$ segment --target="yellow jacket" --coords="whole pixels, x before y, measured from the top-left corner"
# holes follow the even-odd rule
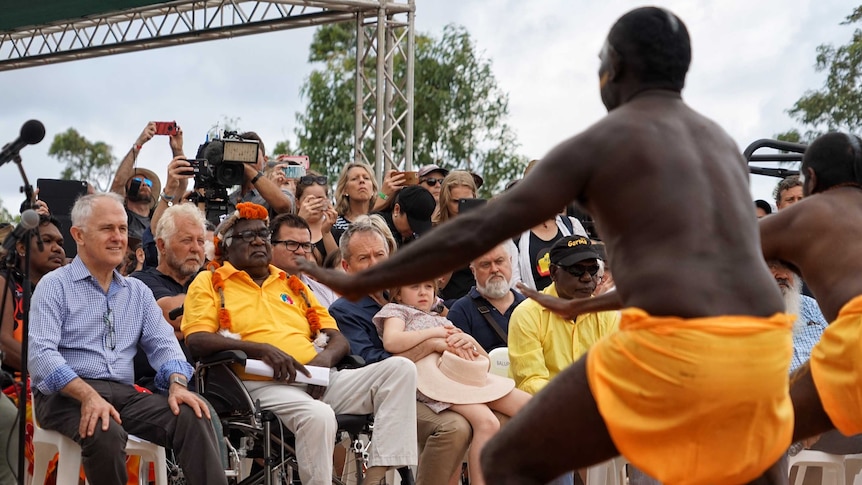
[[[508,349],[510,360],[510,375],[515,381],[518,388],[532,394],[536,394],[556,375],[581,357],[592,345],[605,336],[617,330],[620,318],[619,312],[615,311],[586,314],[578,316],[574,322],[567,320],[543,307],[533,300],[527,300],[516,307],[509,322]],[[551,284],[542,293],[557,296],[555,284]]]

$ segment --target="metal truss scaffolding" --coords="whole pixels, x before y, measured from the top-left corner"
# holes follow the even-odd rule
[[[387,168],[395,166],[410,170],[412,166],[414,25],[415,0],[179,0],[167,2],[151,2],[142,6],[0,30],[0,71],[9,70],[161,47],[353,20],[357,29],[355,160],[373,164],[379,179]]]

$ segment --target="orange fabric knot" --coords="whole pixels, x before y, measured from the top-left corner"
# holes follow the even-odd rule
[[[306,315],[311,331],[312,336],[316,336],[320,332],[321,326],[319,317],[316,312],[314,308],[308,307],[306,310]]]
[[[306,307],[305,313],[310,327],[312,340],[317,336],[321,328],[320,319],[317,313],[311,304],[305,290],[305,286],[297,276],[291,275],[287,282],[289,289],[296,294],[300,295]]]
[[[268,220],[268,213],[265,207],[251,202],[243,202],[236,205],[236,207],[239,214],[239,218],[243,219],[247,219]]]
[[[216,261],[211,261],[207,263],[206,268],[208,270],[214,272],[219,268],[220,268],[220,264]]]
[[[219,325],[220,329],[225,329],[230,330],[232,324],[230,315],[229,311],[225,308],[220,308],[218,312],[218,317]]]
[[[215,271],[213,271],[212,281],[213,285],[213,288],[217,290],[223,290],[224,288],[224,281],[220,274]]]

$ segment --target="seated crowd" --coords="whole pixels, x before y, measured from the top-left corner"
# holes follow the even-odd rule
[[[555,376],[586,353],[592,344],[618,329],[619,312],[590,313],[567,319],[522,296],[519,287],[566,299],[590,298],[612,288],[611,267],[601,242],[591,238],[579,220],[564,211],[474,260],[469,266],[427,282],[348,300],[298,270],[297,258],[352,273],[368,268],[467,208],[483,181],[477,174],[430,165],[419,168],[415,185],[402,172],[388,171],[379,187],[371,166],[349,162],[335,183],[313,170],[298,178],[287,177],[288,160],[267,161],[262,140],[252,131],[239,136],[259,143],[258,162],[244,164],[243,182],[227,198],[223,216],[213,221],[189,197],[194,174],[185,154],[181,128],[167,138],[171,154],[164,185],[153,171],[134,167],[138,152],[156,133],[150,122],[122,161],[108,194],[86,194],[71,208],[50,208],[40,203],[38,232],[15,229],[3,240],[2,303],[0,309],[0,347],[6,372],[22,370],[23,297],[25,285],[32,289],[28,363],[39,424],[76,440],[82,447],[82,463],[89,483],[124,483],[129,479],[123,446],[129,433],[174,450],[189,483],[226,483],[220,449],[220,427],[207,402],[189,389],[196,358],[224,350],[240,350],[272,367],[272,378],[238,372],[249,394],[296,436],[300,478],[303,484],[331,484],[337,413],[375,415],[365,484],[385,483],[388,469],[413,466],[417,485],[457,484],[466,461],[470,484],[484,484],[477,461],[483,444]],[[804,363],[826,325],[815,300],[802,294],[802,278],[777,262],[769,262],[791,312],[801,316],[794,330],[794,367]],[[67,262],[61,228],[50,209],[70,212],[77,257]],[[815,449],[862,452],[862,443],[837,435],[824,435]],[[511,379],[489,374],[489,351],[507,347]],[[330,368],[328,386],[298,384],[295,379],[311,367]],[[7,483],[16,451],[0,435],[0,483]],[[794,180],[781,181],[775,192],[778,211],[797,200]],[[0,424],[13,433],[11,400],[0,395]],[[362,357],[365,367],[340,370],[336,367],[348,353]],[[575,484],[584,477],[567,473],[552,483]],[[630,483],[655,483],[633,471]],[[760,213],[772,212],[767,202],[758,200]],[[184,314],[171,318],[171,311],[181,306]],[[28,239],[29,267],[24,267]]]

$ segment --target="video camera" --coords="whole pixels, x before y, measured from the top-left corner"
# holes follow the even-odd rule
[[[188,159],[195,182],[196,202],[205,205],[206,218],[217,225],[221,216],[227,214],[228,206],[228,189],[234,186],[241,185],[244,181],[245,164],[253,164],[257,163],[259,149],[259,142],[254,140],[248,140],[241,138],[236,131],[225,131],[222,138],[217,138],[200,145],[195,159]]]
[[[227,188],[242,184],[244,180],[244,164],[253,164],[257,162],[259,146],[259,142],[252,140],[243,139],[235,132],[226,131],[221,139],[214,139],[203,144],[199,147],[195,160],[190,160],[195,178],[195,188]]]

